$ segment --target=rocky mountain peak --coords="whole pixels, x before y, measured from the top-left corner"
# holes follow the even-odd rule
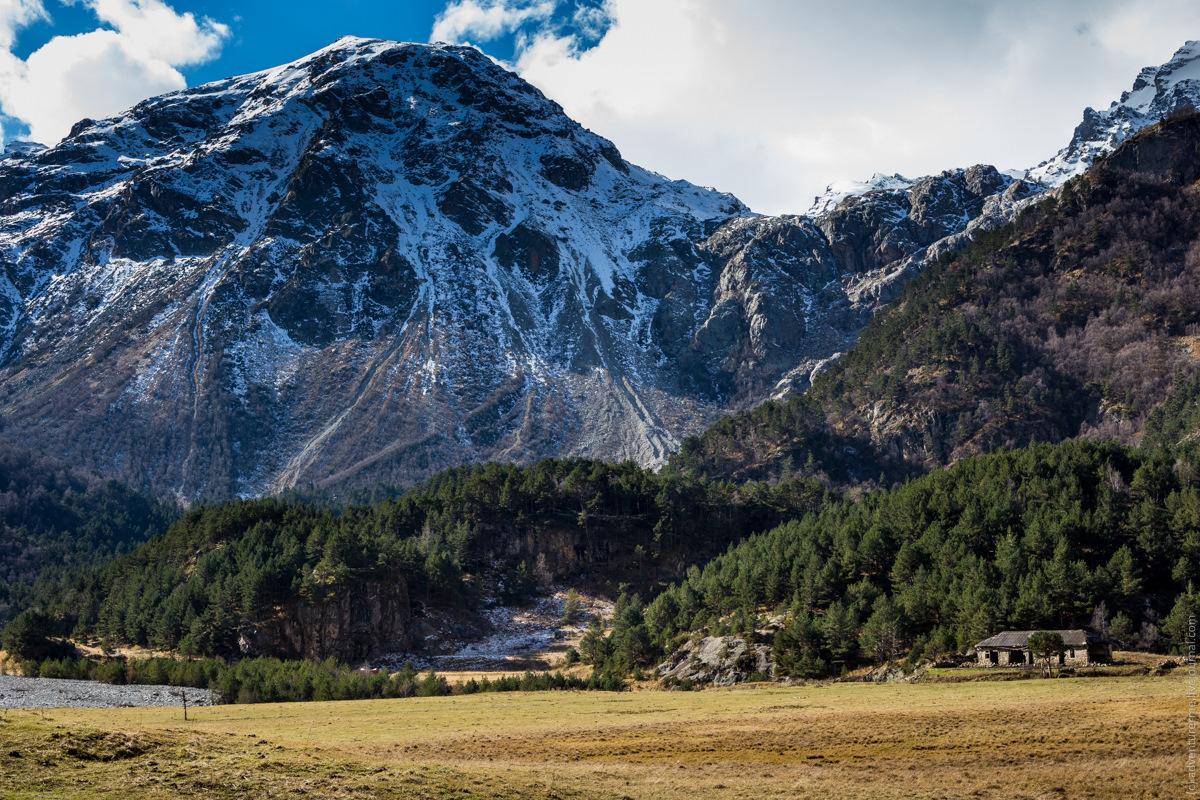
[[[1188,41],[1163,65],[1140,70],[1130,90],[1125,92],[1104,111],[1086,108],[1070,142],[1053,157],[1041,163],[1029,171],[1028,179],[1055,187],[1086,171],[1098,154],[1112,151],[1134,133],[1174,113],[1200,105],[1200,41]]]
[[[138,485],[188,498],[258,492],[360,474],[404,482],[462,461],[495,458],[522,460],[573,453],[661,462],[681,436],[716,418],[721,391],[714,377],[688,370],[685,338],[710,302],[714,277],[696,245],[726,220],[750,213],[735,197],[657,175],[625,162],[611,143],[579,126],[534,88],[472,48],[347,39],[291,64],[150,99],[109,120],[83,120],[57,147],[0,162],[0,360],[5,373],[3,404],[9,426],[36,433],[45,447]]]
[[[865,181],[842,180],[829,184],[824,192],[816,197],[811,207],[805,212],[806,216],[815,217],[828,213],[846,198],[865,195],[877,191],[902,190],[912,186],[917,181],[898,174],[889,175],[876,173]]]

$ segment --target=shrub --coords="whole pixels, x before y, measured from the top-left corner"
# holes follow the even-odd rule
[[[424,697],[443,696],[448,695],[452,692],[446,680],[431,670],[420,683],[417,692],[418,696]]]
[[[581,596],[577,590],[573,588],[568,591],[565,599],[561,622],[569,625],[573,624],[581,618],[583,609]]]

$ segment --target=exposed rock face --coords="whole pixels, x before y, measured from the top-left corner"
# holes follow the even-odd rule
[[[1173,121],[1160,127],[1153,134],[1134,138],[1115,151],[1105,163],[1111,168],[1137,173],[1145,177],[1159,180],[1174,186],[1187,186],[1200,180],[1200,160],[1197,156],[1197,144],[1200,140],[1200,114],[1193,114]]]
[[[994,229],[1013,220],[1022,209],[1042,199],[1042,188],[1022,180],[1007,183],[1002,189],[985,197],[978,211],[972,209],[970,218],[961,229],[955,230],[879,270],[875,270],[853,278],[847,294],[856,306],[875,309],[895,299],[904,285],[918,274],[928,264],[942,257],[955,255],[972,242],[979,233]]]
[[[748,218],[725,223],[702,247],[715,271],[720,270],[711,310],[692,338],[691,347],[718,376],[739,405],[809,387],[813,375],[833,356],[851,347],[877,308],[893,299],[907,281],[916,276],[930,259],[964,248],[978,232],[1006,221],[1022,199],[1034,196],[1037,190],[983,165],[848,196],[817,218],[787,216]]]
[[[299,600],[282,610],[277,618],[263,621],[255,630],[244,632],[240,641],[244,655],[270,654],[277,657],[319,660],[333,657],[345,663],[355,663],[372,657],[382,651],[414,647],[416,628],[407,586],[403,583],[382,583],[369,582],[350,585],[328,602],[313,607]]]
[[[446,645],[442,640],[476,641],[491,630],[486,614],[476,614],[458,607],[427,606],[419,593],[415,598],[404,581],[388,582],[351,580],[332,588],[326,601],[310,603],[299,598],[241,634],[239,644],[243,654],[319,660],[331,657],[352,664],[399,652],[427,655]],[[550,586],[567,578],[576,578],[584,569],[600,571],[611,565],[612,549],[633,550],[620,540],[633,534],[618,529],[607,531],[607,535],[591,537],[580,526],[533,526],[520,530],[505,530],[485,525],[480,530],[481,539],[494,545],[482,558],[493,563],[524,563],[541,586]],[[496,596],[498,588],[492,576],[481,585],[485,595]]]
[[[1052,186],[1060,185],[1070,178],[1083,173],[1100,153],[1113,150],[1133,134],[1173,113],[1200,105],[1200,41],[1189,41],[1175,53],[1171,60],[1161,66],[1144,68],[1136,78],[1130,91],[1125,92],[1104,111],[1086,108],[1069,144],[1053,157],[1029,171],[1028,178]]]
[[[775,668],[770,645],[749,643],[741,637],[727,636],[723,637],[706,637],[696,642],[687,642],[658,667],[658,675],[665,685],[672,686],[687,682],[696,686],[710,685],[728,686],[747,681],[752,675],[762,675],[774,679]]]

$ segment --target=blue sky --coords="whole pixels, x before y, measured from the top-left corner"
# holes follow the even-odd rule
[[[446,5],[438,0],[407,0],[388,2],[376,0],[339,0],[334,14],[330,3],[295,0],[291,2],[170,2],[174,11],[212,19],[230,27],[230,36],[222,47],[219,57],[210,62],[181,69],[191,85],[229,76],[261,70],[296,59],[320,48],[342,35],[357,35],[409,41],[425,41],[429,36],[435,17]],[[20,32],[14,53],[23,59],[47,42],[52,36],[77,34],[98,28],[97,16],[82,3],[65,4],[55,0],[49,0],[44,4],[52,19],[37,22]]]
[[[182,1],[168,3],[178,14],[190,13],[199,18],[207,18],[228,26],[229,35],[215,60],[180,68],[190,85],[269,68],[301,57],[323,47],[343,35],[421,42],[428,41],[436,19],[447,7],[447,0],[340,0],[335,4],[305,0],[286,2],[192,2]],[[20,31],[13,53],[23,60],[55,36],[71,35],[111,26],[98,23],[97,16],[84,3],[44,0],[49,19],[38,21]],[[486,52],[502,60],[512,60],[518,31],[508,31],[484,43]],[[553,16],[554,24],[569,26],[571,14],[579,4],[575,1],[560,3]],[[544,19],[525,28],[529,30],[545,28]],[[599,7],[604,4],[598,0],[585,1],[583,5]]]
[[[1187,39],[1200,39],[1200,4],[1193,0],[848,0],[395,0],[211,2],[178,0],[0,0],[0,139],[31,137],[52,145],[80,118],[115,115],[145,97],[298,59],[346,34],[412,41],[446,40],[477,45],[559,102],[572,117],[615,143],[627,159],[666,175],[732,192],[759,212],[800,214],[830,182],[865,179],[876,172],[914,177],[980,162],[1017,170],[1033,166],[1065,145],[1085,106],[1105,107],[1131,85],[1140,67],[1164,63]]]

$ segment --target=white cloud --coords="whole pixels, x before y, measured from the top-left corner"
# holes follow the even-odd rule
[[[36,21],[49,18],[40,0],[0,0],[0,82],[6,78],[3,66],[6,62],[3,56],[9,51],[15,42],[18,32],[23,28]],[[6,139],[3,130],[0,126],[0,143]]]
[[[10,53],[16,30],[46,12],[37,0],[1,0],[17,10],[9,15],[7,6],[0,5],[0,106],[5,113],[30,125],[30,138],[52,145],[66,135],[73,124],[84,117],[98,118],[112,115],[149,96],[186,87],[186,81],[177,68],[206,62],[217,56],[230,30],[224,25],[205,18],[198,21],[191,13],[179,14],[160,0],[82,0],[102,24],[112,26],[72,36],[56,36],[23,61]]]
[[[990,162],[1003,169],[1030,167],[1066,145],[1085,105],[1104,107],[1130,86],[1140,67],[1165,62],[1186,39],[1200,38],[1200,4],[1192,0],[928,0],[909,3],[875,0],[835,4],[813,0],[608,0],[606,10],[614,22],[598,45],[581,53],[576,40],[556,25],[520,41],[514,67],[586,126],[613,140],[630,160],[669,175],[731,191],[760,212],[803,212],[827,183],[883,172],[917,176],[956,166]],[[492,4],[512,15],[531,4],[508,0]],[[499,24],[491,38],[514,29]],[[482,25],[471,33],[486,42]]]
[[[516,3],[509,0],[490,0],[482,4],[476,0],[460,0],[449,4],[436,19],[430,40],[465,44],[473,39],[488,41],[507,33],[530,21],[550,19],[557,5],[556,0],[539,0],[535,2]]]
[[[0,47],[6,50],[12,47],[15,41],[17,32],[22,28],[36,21],[49,18],[40,0],[0,0]]]
[[[575,11],[572,18],[573,26],[586,36],[594,39],[600,39],[612,21],[607,7],[596,7],[580,6]]]

